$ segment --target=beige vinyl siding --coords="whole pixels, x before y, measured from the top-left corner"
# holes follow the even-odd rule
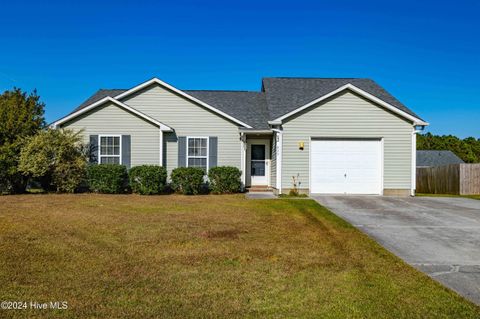
[[[214,136],[218,137],[218,165],[222,166],[226,165],[240,168],[241,157],[241,152],[239,134],[237,125],[215,113],[204,108],[156,84],[154,84],[134,94],[123,99],[123,102],[173,128],[175,132],[165,134],[164,156],[166,160],[166,165],[168,172],[177,167],[178,159],[178,151],[177,136]]]
[[[301,188],[309,188],[309,157],[310,147],[309,142],[311,137],[377,138],[384,137],[384,189],[410,189],[411,183],[411,170],[412,124],[375,104],[349,91],[338,95],[293,117],[283,125],[283,155],[282,188],[292,188],[292,176],[300,175]],[[302,140],[305,144],[304,150],[299,150],[298,145]]]
[[[277,159],[277,150],[276,133],[274,133],[272,138],[271,151],[271,170],[270,168],[271,174],[271,186],[274,188],[276,188],[276,176],[277,162],[276,157]]]
[[[131,135],[131,167],[146,164],[159,164],[159,128],[156,126],[123,109],[112,103],[108,103],[93,110],[83,114],[68,122],[61,127],[76,130],[84,130],[83,136],[85,143],[89,143],[89,135],[95,135],[110,134]]]

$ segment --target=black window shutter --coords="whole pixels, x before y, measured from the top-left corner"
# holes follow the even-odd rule
[[[217,157],[218,149],[218,138],[216,137],[209,137],[209,165],[208,169],[212,168],[217,166],[218,156]]]
[[[186,137],[182,136],[178,137],[178,167],[186,167]]]
[[[121,163],[128,168],[132,167],[131,166],[131,136],[129,135],[122,135],[121,142],[122,146],[121,147],[122,154],[121,152]]]
[[[98,139],[98,135],[90,135],[89,152],[89,163],[92,164],[98,164],[99,160],[99,156]]]

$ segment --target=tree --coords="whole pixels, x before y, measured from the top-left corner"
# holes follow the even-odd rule
[[[82,142],[81,132],[75,132],[71,130],[65,130],[47,129],[38,133],[34,136],[25,139],[25,144],[21,151],[19,165],[19,170],[27,176],[37,178],[41,180],[43,188],[48,190],[53,189],[59,192],[74,192],[81,184],[85,180],[88,154],[88,146]]]
[[[445,135],[441,136],[437,135],[434,135],[430,133],[420,134],[417,137],[417,150],[450,150],[458,156],[464,161],[468,163],[476,163],[480,162],[480,140],[473,137],[469,137],[464,139],[463,140],[455,136],[451,135]]]
[[[23,139],[34,134],[45,126],[44,115],[44,110],[45,104],[40,102],[40,98],[35,90],[28,95],[19,88],[14,88],[13,90],[7,91],[0,95],[0,192],[19,193],[24,192],[28,180],[18,170],[18,161]]]

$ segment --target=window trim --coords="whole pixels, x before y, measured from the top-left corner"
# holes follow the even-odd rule
[[[209,167],[209,137],[207,136],[187,136],[186,139],[186,167],[190,167],[189,166],[188,162],[189,158],[206,158],[206,172],[208,171]],[[189,156],[188,153],[189,139],[206,139],[207,142],[206,147],[206,156]]]
[[[118,157],[119,159],[119,165],[122,165],[122,135],[120,134],[99,134],[98,137],[98,164],[101,164],[101,158],[104,157]],[[101,141],[102,137],[119,137],[119,155],[101,155]]]

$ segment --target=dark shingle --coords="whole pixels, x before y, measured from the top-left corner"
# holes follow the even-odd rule
[[[349,83],[367,92],[409,114],[419,118],[418,116],[372,80],[355,78],[266,78],[262,79],[262,88],[261,92],[243,91],[184,90],[184,92],[257,129],[264,129],[269,127],[268,122],[288,113],[304,105]],[[114,97],[126,91],[125,89],[101,89],[75,109],[72,113],[81,109],[107,96]]]
[[[349,83],[363,90],[409,114],[418,118],[418,116],[371,79],[351,78],[264,78],[262,81],[262,87],[265,92],[271,119],[277,118],[288,113]]]
[[[446,165],[453,164],[460,164],[465,162],[452,152],[447,150],[419,150],[416,152],[417,160],[416,158],[417,163],[416,167],[430,167]]]
[[[219,91],[185,90],[184,92],[208,104],[233,117],[255,128],[262,129],[268,128],[268,119],[269,121],[268,110],[266,105],[265,94],[262,92],[240,91]]]
[[[99,89],[98,91],[73,110],[72,113],[73,113],[83,108],[100,100],[108,96],[113,97],[122,93],[126,91],[125,89]]]

